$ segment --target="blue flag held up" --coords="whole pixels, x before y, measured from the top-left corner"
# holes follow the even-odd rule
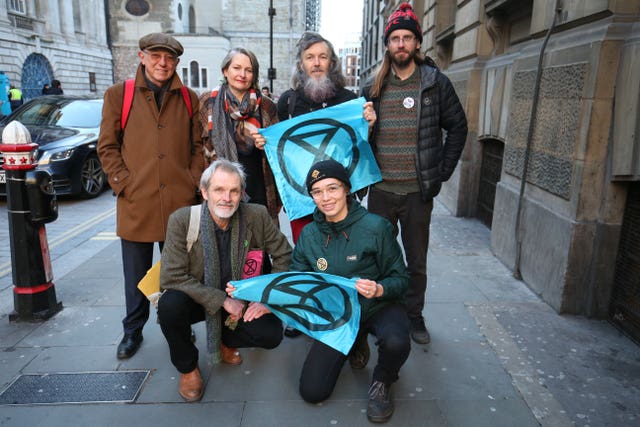
[[[359,98],[331,107],[322,109],[281,122],[259,131],[266,139],[264,150],[274,175],[277,188],[289,219],[296,219],[311,214],[315,208],[313,201],[309,196],[305,184],[307,174],[312,165],[321,160],[334,159],[345,167],[350,178],[353,193],[381,180],[381,174],[368,141],[368,123],[363,117],[364,98]]]
[[[273,313],[285,323],[347,355],[358,334],[361,311],[354,279],[347,279],[340,276],[311,272],[285,272],[258,276],[248,279],[230,282],[236,289],[233,295],[236,299],[259,302],[267,305]]]

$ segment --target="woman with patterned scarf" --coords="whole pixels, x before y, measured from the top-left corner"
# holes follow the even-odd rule
[[[249,202],[265,205],[275,222],[282,205],[278,194],[273,176],[262,147],[256,146],[253,135],[260,128],[268,127],[278,121],[276,107],[270,98],[262,96],[259,86],[259,64],[255,54],[245,48],[235,48],[228,53],[221,64],[221,69],[224,77],[221,85],[213,89],[210,95],[201,97],[202,111],[206,113],[206,127],[209,144],[213,151],[204,152],[209,162],[221,157],[242,164],[247,175],[246,192]]]

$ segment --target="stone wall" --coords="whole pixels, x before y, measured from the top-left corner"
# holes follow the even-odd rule
[[[229,1],[225,2],[222,22],[224,34],[229,38],[232,47],[240,46],[247,48],[256,54],[260,65],[260,86],[269,85],[268,72],[270,65],[270,18],[268,14],[269,2],[239,2]],[[291,72],[294,62],[296,44],[300,36],[304,32],[305,14],[305,6],[303,1],[273,0],[273,6],[276,10],[276,14],[273,18],[273,66],[276,70],[276,79],[273,83],[273,92],[276,96],[290,88]]]
[[[0,10],[0,70],[4,71],[12,83],[23,89],[23,93],[39,93],[45,78],[43,70],[49,66],[52,77],[60,80],[65,94],[84,95],[92,94],[100,96],[112,83],[112,73],[111,54],[106,43],[104,6],[97,0],[89,0],[79,3],[82,10],[73,12],[81,16],[81,28],[73,28],[72,0],[57,5],[47,4],[48,9],[38,2],[39,8],[31,9],[25,20],[31,28],[16,27],[13,22],[13,17],[8,11],[3,1]],[[25,61],[33,54],[38,55],[42,60],[37,68],[25,68]],[[90,92],[89,73],[94,73],[96,81],[96,92]],[[38,81],[38,87],[22,87],[26,81],[33,82]],[[44,14],[37,17],[36,12]]]

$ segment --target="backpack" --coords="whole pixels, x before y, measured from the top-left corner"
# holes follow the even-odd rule
[[[157,261],[146,274],[137,286],[143,294],[145,294],[151,303],[157,308],[158,302],[164,291],[160,291],[160,265],[161,261]],[[199,233],[201,214],[201,205],[192,205],[190,208],[190,215],[189,224],[186,240],[187,253],[189,253],[198,237]]]
[[[133,100],[135,87],[135,83],[134,79],[129,79],[124,82],[124,93],[122,109],[121,116],[121,130],[124,131],[128,119],[132,104]],[[183,99],[189,113],[189,117],[192,118],[193,112],[190,95],[187,87],[182,85],[181,90]]]

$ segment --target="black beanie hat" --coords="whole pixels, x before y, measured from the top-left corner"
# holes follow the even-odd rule
[[[402,3],[396,11],[392,13],[388,20],[384,30],[384,44],[387,45],[390,34],[394,31],[400,29],[405,29],[413,32],[421,44],[423,39],[421,27],[417,17],[412,7],[409,3]]]
[[[307,191],[310,193],[312,189],[313,184],[321,180],[329,178],[334,178],[339,180],[345,184],[348,189],[352,187],[346,170],[340,163],[332,159],[321,161],[314,164],[309,171],[306,180]]]

